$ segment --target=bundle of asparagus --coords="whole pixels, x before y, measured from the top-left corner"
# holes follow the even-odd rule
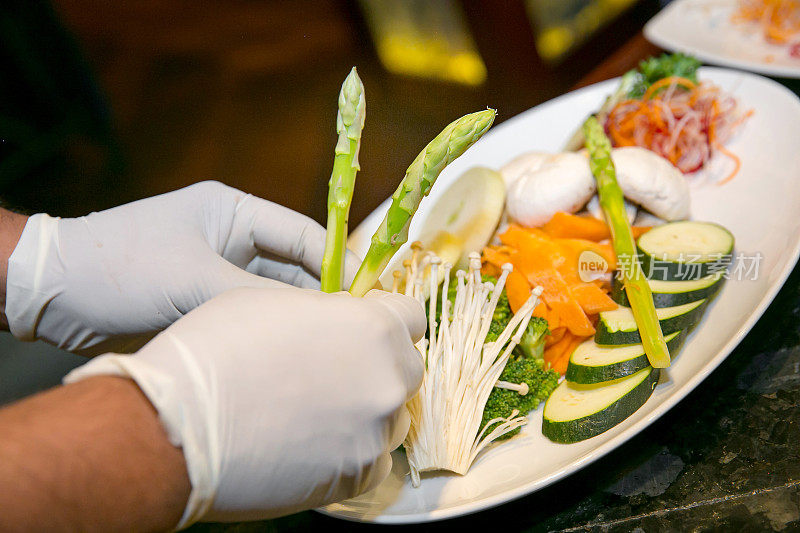
[[[350,293],[360,297],[373,288],[391,258],[408,239],[409,225],[423,198],[428,195],[433,185],[444,168],[468,149],[490,128],[496,115],[494,110],[488,109],[467,115],[451,123],[422,150],[407,170],[403,179],[392,196],[392,202],[386,215],[372,238],[370,247],[350,288]],[[354,67],[342,86],[339,98],[339,111],[337,117],[337,129],[339,133],[333,172],[329,184],[327,238],[321,273],[322,291],[331,292],[341,291],[347,230],[347,220],[358,166],[358,154],[365,113],[365,99],[363,86]]]

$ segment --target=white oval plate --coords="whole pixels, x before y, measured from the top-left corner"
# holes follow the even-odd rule
[[[729,279],[646,404],[624,422],[601,435],[576,444],[555,444],[541,435],[542,409],[534,410],[522,435],[484,451],[466,476],[442,474],[424,476],[421,487],[412,489],[407,474],[409,468],[401,453],[395,456],[395,467],[387,480],[368,494],[319,509],[326,514],[351,520],[382,523],[413,523],[440,520],[486,509],[534,492],[603,457],[647,427],[688,394],[718,366],[748,332],[772,300],[797,261],[800,250],[800,136],[800,102],[790,91],[773,81],[749,73],[704,67],[699,75],[734,93],[743,105],[756,111],[728,147],[742,159],[741,172],[723,187],[709,183],[728,172],[727,160],[712,160],[711,168],[692,178],[692,219],[718,222],[731,230],[736,239],[736,251],[749,257],[761,254],[756,278]],[[529,150],[559,151],[574,129],[616,87],[617,79],[572,92],[525,112],[497,126],[442,173],[429,198],[423,202],[417,220],[426,217],[426,209],[456,176],[476,164],[498,168],[515,156]],[[389,204],[384,203],[354,231],[348,245],[363,256],[373,233]],[[741,260],[741,264],[752,266],[756,261]],[[412,223],[411,241],[416,233]]]
[[[768,43],[755,25],[738,24],[731,21],[731,16],[736,10],[738,0],[675,0],[651,19],[644,27],[644,34],[647,39],[661,48],[690,54],[707,63],[747,70],[773,76],[800,78],[800,58],[789,56],[788,47]]]

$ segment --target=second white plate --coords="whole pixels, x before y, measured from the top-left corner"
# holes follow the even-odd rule
[[[788,46],[780,46],[768,43],[755,25],[733,23],[731,17],[736,8],[737,0],[675,0],[645,24],[644,35],[649,41],[664,49],[683,52],[695,56],[704,62],[751,71],[773,76],[800,78],[800,58],[789,55]]]

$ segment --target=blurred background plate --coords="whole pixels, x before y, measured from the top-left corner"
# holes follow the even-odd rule
[[[719,222],[730,229],[736,238],[737,263],[747,267],[740,280],[732,275],[660,383],[650,400],[622,424],[593,439],[570,445],[552,443],[541,435],[541,408],[533,412],[521,435],[482,454],[465,477],[441,473],[424,476],[421,488],[412,489],[407,474],[408,468],[402,454],[396,454],[394,468],[388,479],[376,489],[360,497],[319,509],[325,514],[350,520],[383,523],[415,523],[451,518],[496,506],[540,489],[596,461],[636,435],[685,397],[726,358],[767,308],[796,263],[800,247],[800,153],[796,148],[796,139],[800,138],[800,103],[796,96],[779,84],[753,74],[717,68],[702,68],[698,76],[734,93],[744,107],[756,111],[727,147],[742,159],[741,172],[723,187],[712,183],[728,173],[727,161],[713,158],[707,169],[691,178],[693,219]],[[528,149],[558,151],[573,131],[589,113],[596,109],[619,81],[611,80],[567,94],[523,113],[498,126],[443,172],[429,199],[421,205],[418,221],[427,215],[426,208],[460,174],[476,164],[496,168]],[[354,231],[348,244],[362,255],[388,204],[383,204]],[[413,241],[417,230],[413,224],[409,235]]]
[[[675,0],[647,23],[644,28],[645,37],[658,46],[671,51],[678,51],[693,55],[704,62],[761,73],[766,75],[793,78],[800,78],[800,53],[792,56],[789,45],[770,44],[756,25],[734,22],[732,18],[739,4],[738,0]],[[800,42],[799,38],[789,44]]]

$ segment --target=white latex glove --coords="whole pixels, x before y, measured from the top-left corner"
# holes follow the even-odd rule
[[[108,351],[132,351],[187,312],[225,290],[240,286],[283,287],[285,282],[300,287],[319,287],[318,276],[325,245],[325,229],[308,217],[216,182],[202,182],[186,188],[75,219],[59,219],[41,213],[30,218],[9,261],[6,308],[11,333],[21,340],[41,339],[70,351],[90,356]],[[351,254],[347,262],[346,283],[352,280],[359,263]]]
[[[115,375],[133,378],[155,407],[172,443],[182,448],[193,488],[179,528],[198,520],[231,521],[271,518],[351,497],[376,486],[392,468],[389,452],[401,444],[411,424],[404,403],[417,392],[424,370],[420,354],[414,345],[426,331],[426,316],[416,299],[374,290],[361,300],[346,293],[326,294],[306,289],[244,289],[232,290],[191,311],[133,355],[108,354],[95,359],[66,376],[66,384],[94,375]]]

